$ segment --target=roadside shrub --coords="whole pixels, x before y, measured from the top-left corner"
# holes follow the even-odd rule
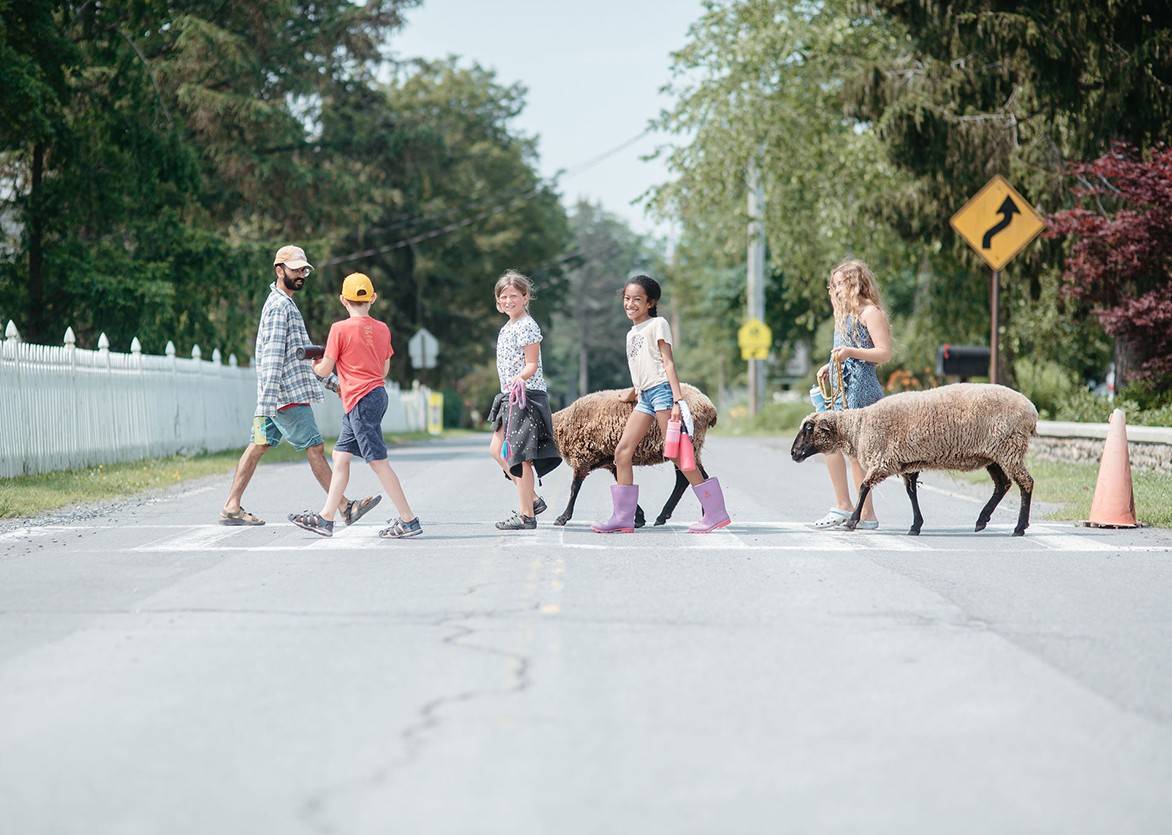
[[[782,434],[796,432],[803,418],[814,410],[808,398],[800,401],[780,403],[765,403],[757,415],[750,416],[746,405],[738,405],[728,409],[720,414],[714,432],[733,434]]]
[[[894,371],[889,375],[883,391],[887,394],[892,394],[904,391],[916,391],[939,387],[943,382],[930,368],[926,367],[917,372],[901,368]]]
[[[1052,362],[1038,362],[1024,357],[1014,362],[1014,371],[1019,391],[1031,400],[1038,410],[1040,419],[1050,419],[1056,414],[1060,404],[1083,390],[1073,372]]]
[[[1172,426],[1172,404],[1159,404],[1160,394],[1139,390],[1139,386],[1133,385],[1111,402],[1107,397],[1081,389],[1058,401],[1052,419],[1060,421],[1070,421],[1096,423],[1106,423],[1115,407],[1125,412],[1128,425],[1163,426]],[[1153,404],[1147,409],[1144,404]]]

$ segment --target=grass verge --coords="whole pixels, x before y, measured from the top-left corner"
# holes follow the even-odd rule
[[[27,517],[66,506],[122,499],[149,491],[164,489],[187,480],[233,472],[244,449],[240,448],[206,455],[178,456],[96,466],[90,468],[0,479],[0,519]],[[265,453],[260,465],[306,460],[304,455],[285,442]],[[386,434],[388,446],[433,438],[426,432]],[[473,433],[469,430],[447,430],[439,437],[457,437]],[[336,439],[326,439],[326,455],[331,454]]]
[[[1058,508],[1046,514],[1046,518],[1053,520],[1084,520],[1088,518],[1099,469],[1098,462],[1056,462],[1043,460],[1029,456],[1026,461],[1027,468],[1035,481],[1033,500],[1043,502],[1058,504]],[[1172,477],[1156,473],[1133,470],[1132,478],[1137,520],[1147,525],[1165,528],[1172,527]],[[991,484],[991,479],[984,470],[963,473],[957,472],[951,475],[967,482]],[[1017,490],[1015,485],[1008,495],[1017,496]]]
[[[1034,500],[1057,504],[1061,506],[1047,514],[1047,518],[1057,520],[1084,520],[1088,518],[1099,467],[1097,462],[1074,463],[1045,461],[1031,457],[1027,461],[1027,466],[1035,481]],[[713,433],[731,435],[755,435],[794,434],[805,416],[813,410],[807,402],[796,403],[766,404],[757,415],[749,415],[746,407],[735,407],[722,416]],[[1133,471],[1132,476],[1137,519],[1145,524],[1165,528],[1172,527],[1172,477],[1151,472]],[[972,483],[991,482],[988,475],[983,469],[970,473],[953,473],[956,477]]]

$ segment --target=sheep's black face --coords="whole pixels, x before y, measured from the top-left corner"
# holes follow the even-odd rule
[[[810,415],[803,420],[798,433],[791,448],[791,456],[795,462],[802,462],[819,451],[814,444],[815,424],[815,415]]]
[[[803,421],[791,449],[791,456],[795,462],[802,462],[816,453],[832,451],[836,448],[837,434],[834,412],[809,414]]]

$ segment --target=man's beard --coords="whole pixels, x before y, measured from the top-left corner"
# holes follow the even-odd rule
[[[282,281],[285,288],[291,292],[295,292],[302,288],[304,284],[304,278],[291,278],[287,272],[282,271]]]

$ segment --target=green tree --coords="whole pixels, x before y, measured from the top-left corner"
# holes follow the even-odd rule
[[[330,322],[340,317],[337,296],[343,275],[356,270],[370,274],[379,295],[371,314],[387,320],[400,347],[419,327],[427,327],[442,343],[438,369],[428,372],[427,383],[455,385],[492,357],[494,336],[502,323],[492,291],[497,277],[511,267],[532,277],[539,290],[530,307],[536,319],[546,326],[559,295],[562,278],[561,257],[571,242],[565,214],[552,185],[537,175],[536,141],[513,130],[511,123],[524,106],[524,89],[519,85],[501,86],[492,72],[475,65],[463,69],[452,59],[406,64],[395,79],[380,90],[390,117],[383,128],[386,144],[405,143],[408,153],[387,155],[385,165],[371,172],[384,186],[367,190],[362,199],[362,218],[334,240],[321,241],[331,257],[322,260],[312,297],[304,306],[312,334],[325,333]],[[392,377],[405,384],[420,376],[409,364],[406,350],[399,350],[392,364]],[[483,410],[478,400],[468,405]]]
[[[194,0],[178,3],[115,1],[100,3],[32,1],[0,8],[4,25],[0,50],[16,57],[15,85],[0,98],[0,122],[5,122],[0,168],[9,180],[3,214],[14,238],[0,268],[0,315],[26,321],[27,337],[54,341],[71,325],[84,345],[104,329],[118,348],[138,334],[148,350],[159,351],[170,338],[184,351],[195,341],[246,354],[274,240],[307,240],[351,221],[362,170],[387,152],[348,128],[352,113],[388,112],[368,105],[376,95],[371,74],[387,32],[399,23],[399,10],[411,0],[376,0],[358,7],[345,0],[268,0],[239,4]]]
[[[630,387],[630,377],[624,346],[630,323],[622,309],[620,293],[625,281],[632,275],[656,273],[660,258],[644,237],[636,233],[621,219],[586,201],[579,201],[570,217],[570,227],[574,243],[574,257],[568,269],[559,312],[555,313],[548,347],[546,375],[554,389],[565,393],[569,399],[600,389]]]
[[[887,160],[884,147],[870,124],[847,117],[845,91],[865,65],[892,50],[901,32],[884,17],[846,0],[815,4],[785,0],[741,0],[737,2],[706,2],[703,17],[691,27],[689,43],[674,56],[673,81],[667,88],[677,103],[657,121],[661,130],[687,140],[660,150],[677,179],[652,191],[651,204],[661,215],[682,221],[684,244],[668,273],[680,290],[679,304],[707,321],[689,331],[701,341],[684,343],[695,350],[711,386],[722,368],[742,368],[734,332],[743,321],[747,222],[747,176],[749,160],[757,159],[765,189],[765,224],[768,250],[767,317],[782,356],[788,346],[809,341],[830,312],[825,285],[829,270],[846,256],[860,257],[872,264],[886,281],[912,282],[920,256],[902,243],[875,207],[908,184]]]
[[[876,213],[906,240],[927,243],[927,294],[938,301],[954,300],[949,318],[971,332],[976,321],[988,318],[983,262],[944,223],[995,173],[1003,174],[1041,211],[1052,212],[1066,203],[1065,161],[1097,157],[1112,139],[1122,139],[1142,148],[1168,136],[1172,123],[1172,10],[1167,2],[1100,3],[1066,0],[1029,5],[988,0],[876,0],[874,8],[908,33],[895,48],[875,58],[849,91],[853,115],[876,126],[889,159],[911,182]],[[1008,362],[1016,355],[1059,364],[1088,375],[1107,358],[1102,332],[1079,324],[1087,319],[1088,307],[1057,292],[1064,248],[1052,241],[1031,246],[1002,272],[1005,329],[1001,343]]]

